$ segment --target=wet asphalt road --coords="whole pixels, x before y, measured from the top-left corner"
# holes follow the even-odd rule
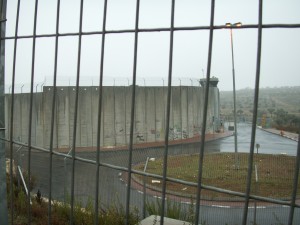
[[[100,200],[102,204],[120,203],[125,205],[126,199],[126,184],[119,176],[120,171],[115,170],[108,168],[100,167]],[[77,161],[75,163],[75,200],[85,202],[89,199],[93,199],[95,195],[96,166]],[[227,205],[218,203],[217,205],[203,205],[200,210],[201,217],[200,218],[208,224],[241,224],[243,208],[237,207],[231,207]],[[52,173],[53,173],[52,190],[53,199],[64,200],[65,194],[70,195],[71,179],[71,169],[72,161],[64,159],[54,155]],[[256,129],[256,143],[260,144],[259,153],[276,154],[285,153],[289,155],[295,155],[297,148],[297,142]],[[36,178],[37,182],[35,190],[40,189],[43,196],[48,196],[49,188],[49,154],[38,152],[32,152],[31,167],[32,174]],[[275,224],[280,222],[285,225],[288,219],[289,208],[280,206],[260,207],[257,212],[257,224]],[[101,162],[108,163],[124,167],[128,167],[128,151],[122,150],[123,151],[101,152]],[[213,141],[206,143],[205,148],[206,152],[234,152],[234,141],[233,136],[222,139]],[[238,128],[238,151],[243,152],[249,152],[250,147],[251,127],[246,124],[240,124]],[[148,156],[156,158],[163,156],[163,148],[147,148],[149,149],[135,150],[133,153],[133,164],[144,162]],[[200,148],[200,144],[187,144],[183,146],[180,145],[169,147],[169,155],[182,154],[190,154],[198,152]],[[142,210],[143,202],[143,195],[140,191],[131,189],[131,205],[135,206]],[[23,148],[15,157],[21,156],[21,166],[27,168],[27,152]],[[80,157],[95,160],[95,153],[75,153]],[[294,224],[300,224],[300,210],[296,210]],[[250,208],[248,213],[249,223],[253,222],[253,215],[254,209]],[[148,199],[154,199],[153,196],[147,196]],[[179,197],[177,201],[182,201]]]

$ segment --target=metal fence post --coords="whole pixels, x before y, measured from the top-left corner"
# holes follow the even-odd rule
[[[255,190],[254,190],[256,195],[257,195],[258,183],[258,171],[256,163],[255,165]],[[254,199],[254,225],[258,224],[256,222],[256,221],[257,215],[256,217],[257,207],[257,201],[258,200]]]
[[[6,172],[6,167],[5,150],[5,146],[4,141],[0,141],[0,197],[1,195],[0,202],[0,213],[1,223],[4,224],[8,224],[8,220],[7,199],[7,195]],[[4,107],[5,101],[4,81],[5,49],[5,40],[2,40],[0,44],[0,138],[4,138],[5,136],[5,114],[4,116],[5,111]],[[5,23],[3,20],[6,16],[6,0],[2,0],[0,1],[1,13],[1,17],[0,15],[1,20],[0,24],[1,28],[1,38],[5,36]]]
[[[300,167],[300,135],[298,135],[298,139],[297,152],[295,164],[294,177],[293,185],[293,189],[291,197],[291,203],[289,215],[288,224],[291,225],[293,224],[293,221],[295,209],[296,198],[297,196],[298,182],[300,171],[299,173]],[[300,123],[299,126],[299,130],[297,131],[300,131]]]
[[[144,176],[143,179],[143,218],[146,218],[146,181],[147,183],[146,178],[148,177]],[[147,157],[144,167],[144,170],[142,171],[146,172],[148,163],[149,161],[149,157]]]

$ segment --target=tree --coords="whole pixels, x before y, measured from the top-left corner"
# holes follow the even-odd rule
[[[283,109],[277,109],[275,113],[278,119],[279,116],[281,119],[283,119],[287,116],[288,112]]]
[[[275,109],[273,108],[268,108],[268,111],[271,115],[271,119],[272,117],[272,116],[275,111]]]
[[[243,114],[243,110],[239,109],[238,111],[237,109],[237,113],[240,115],[242,115]]]

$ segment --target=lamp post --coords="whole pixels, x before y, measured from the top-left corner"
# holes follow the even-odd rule
[[[236,119],[237,121],[236,104],[236,96],[235,79],[235,75],[234,58],[233,41],[233,35],[232,28],[234,27],[238,27],[242,26],[242,23],[240,22],[232,24],[233,23],[226,23],[225,25],[230,28],[230,34],[231,46],[232,64],[232,68],[233,86],[233,93],[234,111],[234,135],[235,153],[235,165],[237,169],[239,168],[238,163],[237,154],[238,150],[237,145],[237,124]]]

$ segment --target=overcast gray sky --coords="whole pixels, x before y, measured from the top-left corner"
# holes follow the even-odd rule
[[[261,70],[261,87],[300,86],[300,28],[295,29],[263,29],[262,61]],[[208,31],[176,31],[174,38],[173,84],[178,86],[180,79],[183,85],[196,84],[196,79],[201,79],[206,72],[208,51]],[[147,85],[151,85],[155,80],[159,83],[167,82],[170,32],[139,33],[137,77],[140,84],[145,81]],[[127,79],[132,77],[133,66],[134,34],[107,34],[106,41],[104,75],[107,84],[111,85],[114,79],[117,84],[128,83]],[[240,89],[248,87],[253,88],[255,80],[257,44],[257,29],[234,29],[233,33],[236,77],[236,88]],[[212,64],[211,75],[218,77],[220,81],[219,86],[220,90],[232,90],[232,76],[230,38],[230,31],[226,29],[214,31]],[[223,25],[227,22],[241,22],[245,24],[256,24],[258,20],[258,0],[215,0],[215,25]],[[209,25],[210,17],[210,0],[177,0],[175,7],[175,26],[196,26]],[[83,36],[81,66],[81,85],[98,84],[101,43],[101,35]],[[300,0],[264,0],[263,19],[263,24],[284,23],[300,24]],[[170,27],[171,0],[140,0],[140,28]],[[78,37],[60,37],[59,42],[59,48],[58,79],[74,84],[76,75],[77,61]],[[128,29],[134,29],[136,0],[108,0],[107,30]],[[54,67],[54,38],[39,38],[36,43],[35,82],[43,83],[46,78],[46,84],[51,85]],[[30,83],[32,52],[32,39],[20,39],[18,43],[16,75],[16,84]],[[80,0],[61,0],[60,21],[60,33],[78,32],[79,24]],[[56,0],[39,0],[37,34],[55,34],[56,8]],[[103,1],[99,0],[84,0],[83,31],[98,31],[102,30]],[[21,0],[19,35],[29,35],[33,34],[34,0]],[[14,36],[16,11],[17,0],[9,0],[7,8],[7,36]],[[7,40],[6,45],[6,84],[10,85],[12,72],[13,40]]]

